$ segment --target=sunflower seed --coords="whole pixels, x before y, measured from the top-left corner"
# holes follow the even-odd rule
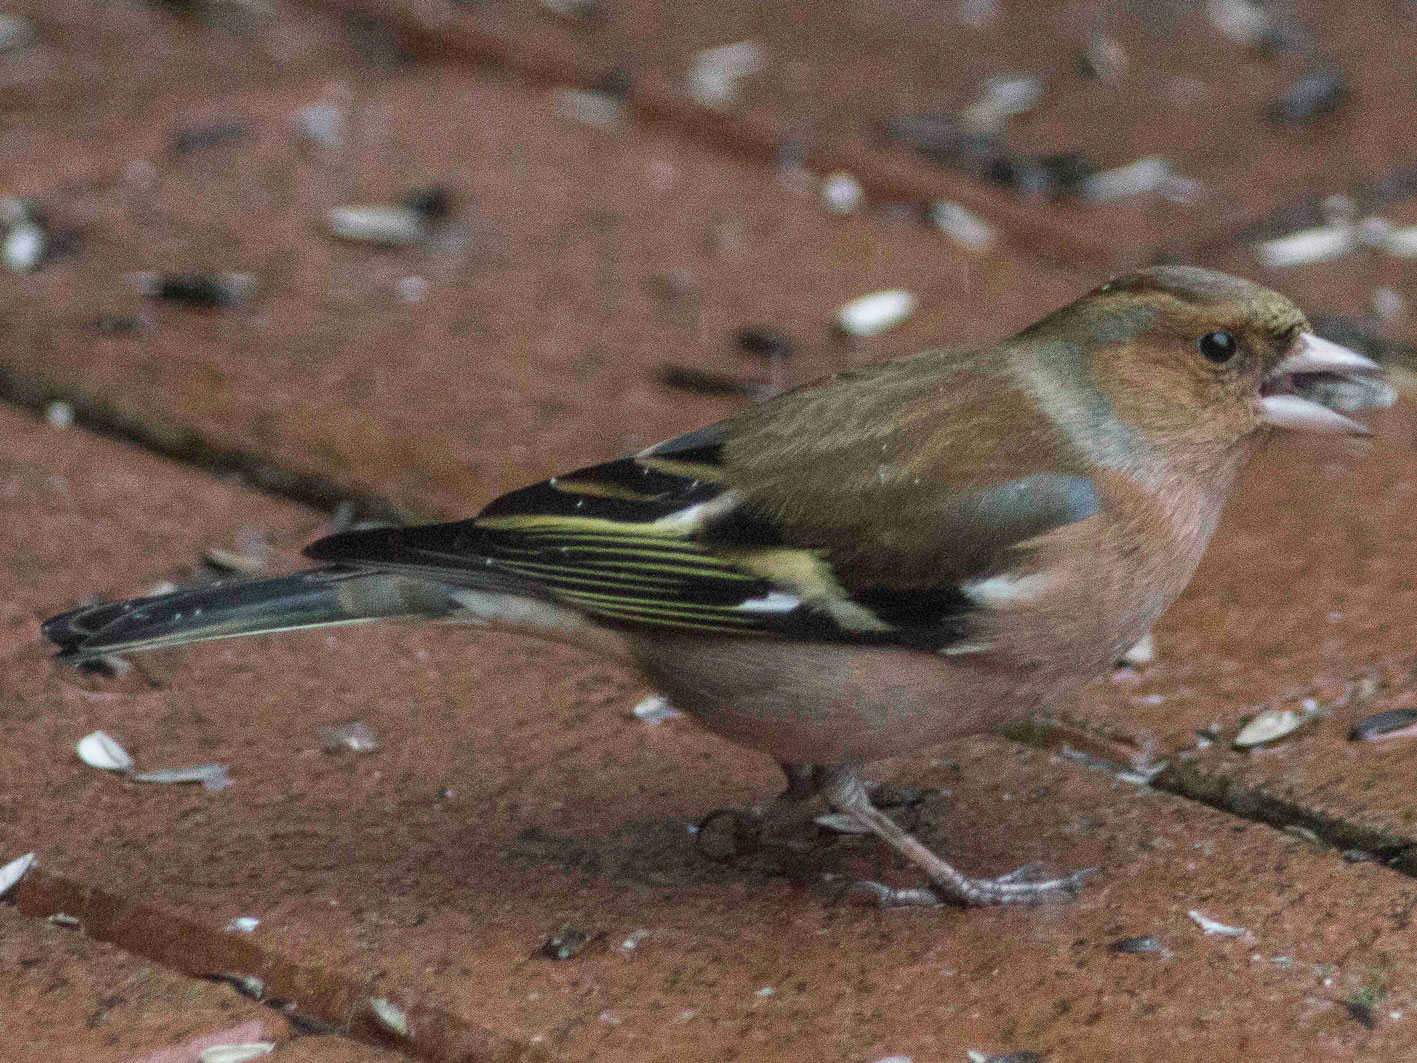
[[[1078,56],[1077,65],[1079,71],[1083,76],[1100,79],[1107,79],[1117,76],[1125,69],[1127,62],[1126,53],[1116,40],[1102,33],[1094,32],[1089,37],[1088,43],[1082,53]]]
[[[624,105],[621,100],[605,92],[568,88],[558,88],[553,91],[554,106],[558,117],[595,128],[608,128],[618,123],[623,117]]]
[[[82,761],[92,767],[107,771],[122,772],[130,771],[134,765],[133,759],[119,743],[103,731],[96,731],[82,738],[76,745],[76,752]]]
[[[371,753],[377,750],[380,744],[378,735],[374,728],[361,721],[352,721],[341,725],[321,728],[317,733],[321,749],[325,753],[333,754],[345,752],[361,753]]]
[[[1278,32],[1271,16],[1264,8],[1250,0],[1209,0],[1206,6],[1207,17],[1213,28],[1237,43],[1252,47],[1260,47]]]
[[[739,82],[759,72],[765,64],[765,55],[760,45],[750,40],[703,50],[695,54],[686,78],[686,89],[692,100],[706,107],[720,108],[732,105],[738,97]]]
[[[3,244],[3,257],[7,268],[14,273],[30,272],[38,268],[46,253],[48,241],[46,233],[37,222],[27,218],[17,221],[10,229]]]
[[[1399,228],[1386,219],[1374,217],[1363,220],[1359,228],[1359,238],[1365,245],[1376,249],[1394,257],[1406,259],[1417,257],[1417,226]]]
[[[343,109],[337,105],[324,103],[310,105],[299,109],[295,112],[293,124],[297,134],[304,139],[308,140],[330,149],[337,149],[342,146],[344,139],[345,117]]]
[[[1271,269],[1326,261],[1348,253],[1358,246],[1357,230],[1351,224],[1340,224],[1307,229],[1257,244],[1255,250],[1262,264]]]
[[[1187,915],[1208,935],[1216,935],[1232,937],[1242,937],[1248,933],[1247,928],[1225,924],[1209,917],[1197,910],[1190,910]]]
[[[537,953],[548,958],[561,961],[573,958],[581,953],[591,944],[604,935],[579,929],[569,925],[562,925],[538,948]]]
[[[658,695],[653,695],[642,700],[633,707],[632,714],[636,719],[649,724],[657,724],[683,715],[670,704],[666,698]]]
[[[1368,716],[1353,726],[1348,736],[1351,741],[1374,741],[1398,737],[1407,737],[1417,732],[1417,709],[1397,709],[1382,712]]]
[[[53,925],[70,929],[81,928],[82,926],[81,920],[70,914],[62,912],[55,912],[46,917],[46,921]]]
[[[199,1057],[200,1063],[245,1063],[271,1053],[276,1047],[275,1042],[252,1042],[241,1044],[228,1044],[211,1046],[202,1051]]]
[[[1117,952],[1127,954],[1140,954],[1160,952],[1165,948],[1156,936],[1146,935],[1123,938],[1114,943],[1112,947]]]
[[[155,299],[199,309],[214,309],[240,306],[248,300],[257,288],[257,282],[251,275],[239,273],[164,273],[141,272],[132,275],[133,284],[143,294]]]
[[[46,404],[44,411],[45,420],[51,427],[62,430],[73,426],[75,415],[74,407],[70,403],[60,400]]]
[[[133,781],[156,784],[177,784],[200,783],[208,790],[221,790],[231,784],[227,766],[223,764],[205,764],[199,765],[167,769],[133,775]]]
[[[877,292],[860,297],[842,306],[838,311],[836,321],[841,332],[851,337],[867,337],[879,334],[897,326],[912,314],[916,306],[916,300],[913,294],[903,289],[891,289]]]
[[[9,862],[0,869],[0,898],[4,897],[25,875],[35,865],[37,857],[35,853],[31,852]]]
[[[1332,71],[1315,71],[1301,77],[1290,86],[1282,96],[1271,104],[1266,113],[1271,121],[1281,124],[1302,124],[1316,120],[1335,111],[1346,102],[1350,94],[1348,82],[1342,74]]]
[[[425,301],[431,289],[430,281],[420,276],[413,275],[400,278],[396,283],[395,289],[400,301],[415,303]]]
[[[386,997],[370,998],[369,1004],[370,1010],[377,1024],[385,1030],[401,1038],[408,1038],[410,1034],[410,1027],[407,1016],[403,1009]]]
[[[1040,78],[1030,75],[999,75],[985,80],[980,98],[959,116],[965,127],[977,133],[996,134],[1001,132],[1008,118],[1026,113],[1036,107],[1044,94],[1044,84]]]
[[[1233,741],[1234,748],[1247,748],[1275,741],[1295,731],[1303,723],[1301,715],[1290,709],[1268,709],[1257,714],[1242,728]]]
[[[822,202],[828,211],[839,214],[852,213],[859,209],[865,201],[865,193],[860,181],[850,173],[839,171],[830,175],[823,180],[821,191]]]
[[[1170,162],[1162,156],[1146,156],[1126,165],[1096,173],[1082,181],[1079,192],[1083,198],[1095,202],[1101,202],[1156,192],[1174,177]]]
[[[1370,305],[1375,315],[1382,321],[1391,321],[1402,317],[1406,309],[1406,301],[1403,296],[1391,287],[1381,286],[1370,292]]]
[[[378,205],[351,205],[331,209],[326,216],[326,224],[332,234],[344,240],[382,247],[408,246],[419,243],[427,237],[428,229],[423,214],[406,206]]]
[[[931,207],[931,219],[936,227],[966,249],[974,251],[987,251],[997,243],[997,232],[993,226],[960,204],[947,200],[938,200]]]

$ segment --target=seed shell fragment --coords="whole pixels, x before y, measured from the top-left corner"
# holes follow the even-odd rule
[[[76,745],[76,752],[82,761],[92,767],[105,771],[124,772],[130,771],[134,765],[133,759],[117,741],[103,731],[96,731],[82,738]]]
[[[1249,748],[1275,741],[1293,732],[1304,722],[1300,714],[1290,709],[1268,709],[1259,713],[1244,726],[1235,738],[1233,743],[1236,748]]]
[[[1417,709],[1397,709],[1377,713],[1360,720],[1350,731],[1348,736],[1351,741],[1377,741],[1399,737],[1407,737],[1417,733]]]
[[[32,852],[12,860],[0,868],[0,898],[4,897],[28,872],[36,862],[36,854]]]

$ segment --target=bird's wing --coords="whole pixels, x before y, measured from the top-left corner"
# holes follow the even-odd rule
[[[806,444],[797,432],[779,433],[788,445],[757,439],[750,460],[739,456],[754,426],[741,417],[673,439],[638,454],[561,476],[503,495],[472,520],[412,528],[363,531],[331,536],[308,547],[307,556],[332,564],[397,571],[452,582],[480,583],[490,575],[523,580],[529,589],[578,608],[602,622],[712,633],[896,644],[945,650],[968,642],[973,601],[969,581],[995,571],[1007,551],[1098,511],[1092,481],[1073,472],[1027,468],[951,484],[937,465],[863,476],[858,468],[863,448],[879,456],[880,440],[838,430],[838,455],[820,423],[804,428],[816,443]]]

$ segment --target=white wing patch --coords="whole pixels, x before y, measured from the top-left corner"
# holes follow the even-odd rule
[[[1033,604],[1045,593],[1052,580],[1047,574],[1001,574],[980,580],[971,581],[960,585],[963,592],[977,605],[984,608],[1002,609]]]
[[[764,597],[745,600],[738,605],[737,609],[745,612],[768,613],[783,613],[790,612],[802,606],[802,600],[795,595],[779,591],[771,591]]]

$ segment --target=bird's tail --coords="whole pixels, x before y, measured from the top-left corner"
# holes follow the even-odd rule
[[[358,622],[393,616],[443,617],[461,608],[446,585],[385,573],[363,573],[337,569],[317,569],[279,578],[208,586],[149,597],[77,608],[45,621],[41,633],[58,646],[58,659],[79,663],[101,656],[149,650],[215,639]]]

